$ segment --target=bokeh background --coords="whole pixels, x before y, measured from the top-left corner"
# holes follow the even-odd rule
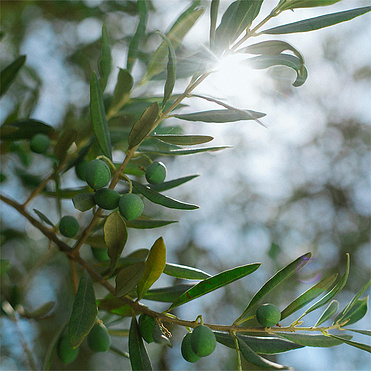
[[[221,61],[219,70],[197,89],[197,93],[213,96],[235,106],[265,112],[265,128],[254,122],[223,124],[182,123],[185,133],[207,134],[214,137],[213,145],[230,145],[234,147],[217,153],[165,159],[169,179],[191,174],[202,174],[193,181],[166,194],[201,206],[196,212],[169,211],[145,204],[154,216],[179,220],[178,224],[145,233],[131,229],[125,252],[150,247],[156,238],[163,235],[168,251],[168,261],[192,265],[213,274],[238,265],[261,261],[263,266],[253,275],[180,308],[176,314],[182,318],[192,320],[202,312],[207,323],[229,324],[240,314],[253,294],[277,270],[307,251],[313,251],[314,258],[305,268],[267,299],[282,309],[322,275],[344,272],[345,252],[351,253],[351,274],[346,287],[338,296],[341,305],[345,305],[370,277],[371,257],[369,241],[371,204],[370,182],[371,62],[371,15],[367,14],[352,21],[311,33],[287,35],[274,38],[289,42],[300,50],[304,56],[309,73],[308,81],[300,88],[291,87],[295,77],[286,67],[254,72],[240,60]],[[6,33],[1,45],[1,69],[22,53],[27,55],[26,67],[0,104],[1,123],[16,110],[21,117],[29,116],[59,128],[66,123],[77,125],[88,113],[90,75],[97,68],[102,23],[106,24],[112,44],[113,66],[125,68],[128,42],[135,31],[138,20],[135,1],[34,1],[1,1],[1,30]],[[1,205],[1,257],[12,261],[12,268],[1,282],[2,300],[17,301],[29,311],[48,301],[57,301],[51,316],[41,321],[21,319],[16,323],[1,315],[1,368],[5,370],[23,370],[29,367],[24,346],[26,342],[40,368],[53,336],[69,317],[73,296],[68,260],[54,251],[43,237],[8,207]],[[369,370],[370,355],[345,345],[329,349],[305,348],[271,358],[298,370]],[[235,353],[219,345],[215,354],[194,364],[187,364],[180,356],[179,345],[185,330],[173,329],[174,349],[151,344],[148,348],[156,369],[184,370],[189,369],[211,370],[236,369]],[[163,33],[192,2],[183,0],[152,0],[153,8],[149,16],[148,37],[141,47],[141,57],[144,61],[158,45],[160,38],[152,33],[159,28]],[[2,162],[1,171],[8,179],[0,185],[4,194],[22,201],[25,182],[14,174],[28,161],[30,174],[41,176],[48,173],[49,163],[36,156],[29,158],[19,155]],[[83,344],[78,360],[65,367],[56,358],[51,369],[107,370],[130,369],[129,361],[113,353],[95,355]],[[301,9],[285,13],[270,22],[269,26],[369,4],[369,0],[344,0],[328,8]],[[209,21],[207,11],[187,37],[177,55],[185,59],[207,44]],[[35,199],[31,206],[44,212],[56,223],[58,216],[54,210],[55,200]],[[203,100],[188,99],[184,112],[215,108]],[[153,82],[148,87],[136,89],[135,95],[161,93],[163,83]],[[63,188],[82,184],[71,171],[62,178]],[[144,63],[139,60],[132,72],[138,82],[144,71]],[[127,350],[126,337],[114,337],[113,342],[118,349]],[[368,314],[353,328],[370,328],[371,318]],[[258,20],[277,3],[272,0],[266,0]],[[118,70],[114,68],[106,91],[113,91]],[[63,208],[66,213],[76,213],[71,202],[64,201]],[[313,312],[304,323],[311,326],[321,313]],[[170,119],[165,124],[170,133],[180,122]],[[175,283],[170,279],[162,278],[156,286]],[[187,81],[178,81],[176,91],[181,92]],[[92,259],[89,248],[83,250],[86,259]],[[111,328],[128,328],[128,323],[124,322]],[[367,343],[367,337],[359,335],[355,340]],[[230,2],[223,0],[220,7],[224,11]],[[114,159],[122,159],[122,152],[117,151]],[[98,296],[106,293],[97,287]],[[272,242],[280,247],[271,249]],[[154,305],[160,311],[166,307]],[[296,319],[292,315],[285,322]],[[208,9],[209,2],[201,3]]]

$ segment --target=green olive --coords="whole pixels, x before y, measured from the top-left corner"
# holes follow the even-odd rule
[[[181,353],[184,359],[188,362],[193,363],[198,361],[198,360],[202,358],[196,354],[193,350],[191,344],[191,339],[192,335],[191,333],[187,333],[184,337],[182,341],[181,348]]]
[[[120,198],[119,205],[119,210],[122,216],[123,216],[128,220],[132,220],[137,218],[142,214],[144,207],[143,201],[142,200],[138,195],[130,193],[126,193]]]
[[[86,169],[88,162],[88,160],[80,160],[75,166],[75,173],[78,178],[83,181],[86,181]]]
[[[30,141],[30,148],[33,152],[41,154],[45,153],[48,149],[50,145],[50,140],[48,136],[44,134],[40,133],[33,136]]]
[[[146,170],[145,176],[147,180],[150,184],[160,184],[165,180],[167,171],[165,165],[161,162],[154,162],[148,166]]]
[[[281,317],[281,313],[278,307],[273,304],[266,303],[258,307],[257,311],[256,312],[256,317],[258,321],[262,326],[267,327],[271,327],[275,325],[280,321]]]
[[[63,216],[60,221],[59,226],[59,230],[62,235],[66,237],[70,237],[70,238],[74,237],[78,234],[80,226],[79,225],[78,221],[72,216]]]
[[[97,322],[93,327],[89,333],[87,337],[88,345],[90,349],[94,352],[106,352],[110,347],[110,337],[108,331],[106,327],[103,323],[99,322]]]
[[[141,314],[139,318],[139,326],[140,332],[143,338],[147,343],[151,343],[154,342],[153,333],[153,332],[155,325],[155,320],[154,318],[150,316],[145,314]]]
[[[99,159],[96,159],[89,162],[86,167],[85,177],[86,181],[91,188],[97,190],[106,186],[109,182],[111,178],[111,173],[109,168],[107,164]]]
[[[97,205],[102,208],[108,210],[112,210],[118,207],[119,201],[121,196],[118,192],[112,189],[104,188],[100,188],[102,189],[97,190],[95,194],[94,195],[94,200]]]
[[[96,248],[91,246],[91,250],[94,257],[97,261],[102,262],[110,259],[108,255],[108,249],[106,248]]]
[[[72,363],[77,357],[79,353],[79,348],[72,348],[68,340],[68,335],[66,334],[59,339],[57,346],[57,352],[58,356],[63,363],[66,364]]]
[[[204,325],[199,325],[193,330],[191,338],[191,345],[193,350],[198,356],[203,357],[210,355],[214,350],[216,346],[216,339],[215,335],[212,330],[208,327]]]

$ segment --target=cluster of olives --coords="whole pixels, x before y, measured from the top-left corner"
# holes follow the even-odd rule
[[[106,352],[110,347],[110,339],[108,331],[106,327],[102,322],[99,321],[98,320],[90,331],[87,337],[87,342],[90,349],[94,352]],[[72,363],[77,357],[79,353],[79,347],[73,348],[69,343],[68,338],[68,334],[64,333],[60,338],[57,345],[57,352],[58,356],[63,363],[66,364]]]
[[[50,145],[50,140],[48,136],[44,134],[40,133],[38,133],[33,136],[30,140],[30,148],[33,152],[41,154],[45,153],[48,149]]]
[[[258,307],[256,314],[257,321],[263,326],[266,327],[271,327],[277,324],[281,319],[281,313],[278,307],[273,304],[267,303]]]
[[[209,356],[215,350],[216,344],[216,339],[215,335],[212,330],[208,327],[204,325],[199,325],[194,329],[192,333],[187,333],[184,337],[182,341],[181,348],[181,352],[184,359],[189,362],[192,363],[196,362],[203,357]]]

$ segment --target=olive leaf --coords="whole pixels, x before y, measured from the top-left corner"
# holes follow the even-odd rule
[[[0,72],[0,97],[4,94],[5,94],[8,89],[13,82],[22,66],[23,66],[26,60],[26,56],[22,55],[15,60],[6,67],[1,71]]]

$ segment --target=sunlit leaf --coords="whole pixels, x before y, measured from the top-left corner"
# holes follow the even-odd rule
[[[29,139],[36,134],[41,133],[46,135],[54,131],[53,127],[41,121],[32,119],[21,119],[16,121],[6,123],[1,126],[0,131],[0,135],[2,140],[8,140]]]
[[[6,67],[1,71],[0,72],[0,97],[5,93],[13,82],[22,66],[23,66],[26,60],[26,56],[22,55],[15,60]]]
[[[70,130],[66,130],[62,132],[58,139],[57,143],[54,148],[54,153],[58,160],[61,162],[66,158],[68,151],[70,147],[74,142],[77,136],[77,131],[72,129]]]
[[[173,223],[177,223],[177,221],[157,220],[148,220],[134,219],[136,220],[127,221],[125,225],[129,228],[144,229],[148,229],[159,228]]]
[[[199,176],[198,174],[194,175],[191,175],[175,179],[168,181],[166,181],[160,184],[154,185],[152,184],[148,185],[150,188],[158,192],[160,192],[175,188]]]
[[[222,272],[214,276],[208,278],[200,282],[180,296],[177,300],[175,300],[168,310],[169,311],[175,308],[188,302],[211,292],[226,285],[244,277],[252,273],[260,267],[260,263],[255,263],[241,266],[228,270]]]
[[[123,296],[127,294],[135,288],[141,279],[144,273],[146,266],[144,262],[138,262],[123,268],[120,270],[116,277],[116,296]]]
[[[311,253],[308,253],[301,256],[280,270],[265,283],[252,298],[246,308],[242,314],[235,322],[236,323],[243,319],[253,306],[257,304],[261,299],[273,290],[280,284],[308,263],[311,257]]]
[[[133,316],[131,323],[129,335],[129,347],[130,361],[131,367],[133,371],[137,370],[139,371],[148,370],[152,370],[152,366],[146,349],[144,345],[143,341],[136,318]]]
[[[207,278],[211,277],[211,275],[199,269],[187,266],[176,264],[168,263],[167,262],[164,270],[163,273],[180,279],[199,280],[203,280]]]
[[[152,202],[169,208],[185,210],[193,210],[199,208],[199,206],[182,202],[172,198],[159,193],[144,185],[135,181],[131,181],[135,189]]]
[[[261,354],[276,354],[296,349],[302,348],[304,346],[276,337],[267,337],[243,335],[238,335],[239,340],[244,342],[255,352]],[[235,343],[233,338],[230,334],[216,331],[214,333],[218,342],[230,348],[235,349]]]
[[[277,332],[275,334],[300,345],[312,347],[331,347],[336,346],[342,344],[345,340],[349,340],[353,337],[349,335],[343,335],[336,339],[332,338],[328,336],[315,334],[307,334],[289,333]]]
[[[297,298],[284,309],[281,313],[281,320],[282,320],[303,307],[316,298],[332,286],[335,281],[337,277],[337,274],[334,274],[322,280],[313,286]]]
[[[357,322],[365,316],[368,310],[368,302],[369,298],[367,295],[365,298],[357,300],[349,311],[344,315],[339,318],[334,319],[336,323],[342,323],[346,322],[344,326],[347,326],[353,324]]]
[[[105,25],[102,26],[101,50],[101,54],[99,60],[100,85],[102,90],[103,91],[104,91],[107,84],[107,82],[110,72],[111,72],[112,62],[110,43],[107,30]]]
[[[314,327],[318,327],[319,326],[323,323],[329,319],[337,312],[339,304],[338,301],[334,300],[332,300],[328,306],[322,314],[316,323]]]
[[[110,135],[106,118],[106,115],[101,88],[97,77],[94,71],[90,82],[90,107],[93,130],[96,138],[98,142],[103,154],[107,157],[112,160],[112,149]]]
[[[54,227],[54,225],[46,215],[45,217],[45,214],[40,211],[36,209],[33,209],[33,211],[37,214],[41,221],[45,222],[47,224],[52,227]]]
[[[91,209],[91,208],[95,206],[94,195],[91,193],[78,193],[72,197],[72,201],[76,209],[82,212],[84,212]]]
[[[138,299],[141,299],[148,290],[158,279],[162,273],[165,267],[166,261],[166,249],[162,236],[155,241],[155,242],[151,248],[145,264],[145,270],[141,280],[138,284],[137,289],[138,295]]]
[[[330,334],[329,335],[330,337],[338,340],[342,340],[345,343],[349,345],[357,348],[368,352],[371,353],[371,347],[370,345],[357,342],[352,341],[345,339],[343,339],[343,337]]]
[[[153,130],[153,125],[158,115],[159,111],[159,106],[157,102],[153,102],[149,107],[148,106],[138,121],[134,125],[131,130],[128,139],[129,147],[132,148],[140,144],[143,139]]]
[[[82,342],[86,335],[88,334],[95,323],[98,311],[97,310],[95,295],[93,287],[89,276],[85,273],[81,278],[73,305],[73,307],[69,323],[68,336],[70,345],[74,348],[78,347]]]
[[[188,283],[186,284],[180,284],[162,288],[152,289],[148,290],[144,296],[143,299],[154,301],[171,303],[173,302],[185,292],[195,285],[195,284]]]
[[[170,144],[187,146],[192,145],[196,145],[205,143],[209,142],[214,139],[213,137],[204,135],[173,135],[168,134],[164,135],[154,135],[149,137],[152,138],[158,139],[166,143]]]
[[[178,149],[166,151],[157,150],[147,151],[149,150],[143,151],[141,153],[150,155],[169,156],[191,155],[206,152],[213,152],[225,149],[231,148],[231,146],[216,146],[214,147],[208,147],[189,149]]]
[[[358,8],[325,15],[320,16],[296,22],[275,27],[263,31],[260,33],[267,34],[284,34],[311,31],[334,25],[342,22],[350,20],[356,17],[371,11],[371,5],[366,7]]]
[[[292,0],[288,2],[286,3],[288,4],[283,5],[282,10],[284,10],[300,8],[315,7],[332,5],[342,0]]]
[[[134,83],[133,78],[128,70],[120,68],[118,73],[117,82],[114,91],[108,114],[115,113],[129,100],[130,92],[132,88]]]
[[[210,10],[210,48],[211,50],[214,48],[215,38],[216,26],[218,13],[219,5],[220,0],[213,0],[211,1]]]
[[[289,369],[289,367],[284,366],[274,362],[268,360],[260,356],[256,353],[243,341],[237,336],[240,351],[245,360],[254,365],[265,369]]]

